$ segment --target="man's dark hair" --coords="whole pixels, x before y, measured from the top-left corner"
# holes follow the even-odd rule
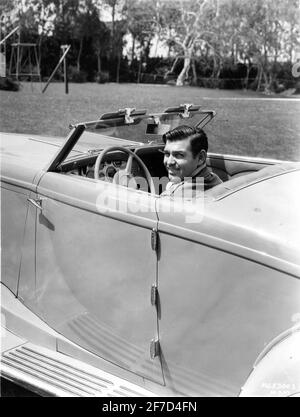
[[[207,153],[208,147],[208,142],[206,133],[201,129],[185,125],[183,125],[175,128],[166,133],[162,137],[165,144],[168,141],[178,141],[190,138],[191,150],[194,158],[199,154],[201,150],[205,150]]]

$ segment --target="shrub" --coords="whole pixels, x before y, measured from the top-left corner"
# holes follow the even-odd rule
[[[284,89],[286,89],[284,84],[279,82],[276,80],[274,80],[271,84],[270,89],[276,93],[280,93],[284,91],[286,90]]]
[[[223,81],[215,78],[198,78],[197,80],[197,84],[199,87],[208,88],[220,88],[219,86],[221,81]]]
[[[96,77],[96,82],[99,83],[105,83],[109,81],[109,73],[106,71],[102,71],[98,73]]]
[[[296,86],[295,90],[293,94],[300,94],[300,82],[299,80],[296,84]]]
[[[75,83],[83,83],[87,81],[87,74],[86,72],[81,70],[79,72],[78,69],[74,66],[69,66],[68,69],[68,76],[69,80]]]

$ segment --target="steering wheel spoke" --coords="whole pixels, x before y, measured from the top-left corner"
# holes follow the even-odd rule
[[[132,155],[129,155],[126,166],[125,171],[129,174],[133,173],[132,172],[133,155],[132,157]]]
[[[123,152],[127,154],[128,158],[125,169],[120,170],[116,173],[114,177],[113,182],[126,187],[138,188],[136,179],[132,174],[133,159],[135,159],[142,169],[143,170],[150,189],[151,194],[155,195],[155,188],[153,180],[150,173],[148,169],[142,160],[133,152],[129,149],[121,146],[113,146],[105,148],[98,156],[95,163],[94,174],[94,178],[99,181],[99,170],[102,163],[107,153],[117,151]],[[133,179],[134,181],[135,187],[132,187]]]

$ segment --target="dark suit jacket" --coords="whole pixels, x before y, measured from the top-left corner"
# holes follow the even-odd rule
[[[205,191],[217,185],[222,183],[222,181],[216,174],[211,171],[206,166],[200,170],[196,175],[179,183],[172,184],[162,195],[168,195],[176,197],[186,198],[190,198],[195,197],[201,192]]]

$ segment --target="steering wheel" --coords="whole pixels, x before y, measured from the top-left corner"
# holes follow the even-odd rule
[[[120,151],[126,153],[128,157],[127,163],[125,169],[120,169],[115,175],[113,179],[113,183],[128,187],[130,180],[134,179],[134,176],[132,174],[132,163],[134,158],[143,170],[150,189],[150,194],[155,194],[155,187],[152,178],[148,169],[142,160],[133,152],[129,149],[121,146],[109,146],[102,151],[97,157],[94,169],[94,178],[99,181],[99,172],[100,166],[103,160],[107,153],[115,151]]]

